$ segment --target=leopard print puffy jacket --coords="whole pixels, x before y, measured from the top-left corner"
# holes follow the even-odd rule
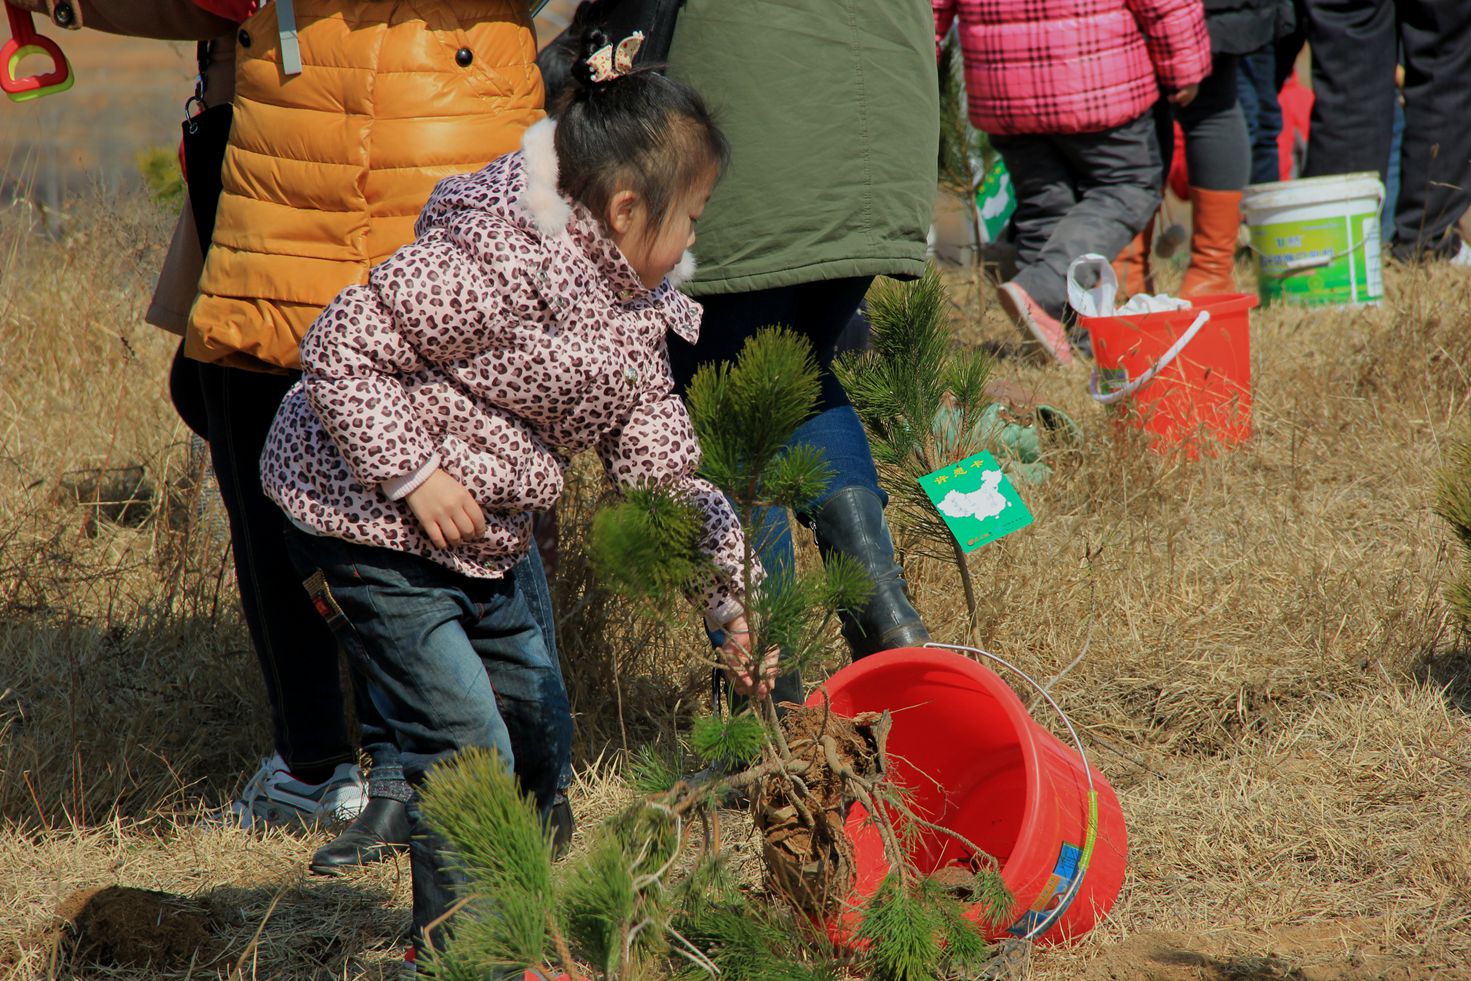
[[[440,181],[418,222],[416,239],[370,272],[368,283],[346,288],[322,311],[301,343],[302,380],[287,395],[269,434],[261,462],[263,487],[297,526],[312,533],[413,553],[475,578],[503,576],[531,547],[531,512],[552,508],[563,489],[563,469],[571,457],[587,448],[597,452],[611,481],[621,487],[665,485],[686,494],[706,514],[702,546],[719,571],[697,599],[708,619],[720,625],[741,611],[729,584],[741,581],[742,532],[725,497],[695,473],[701,456],[687,412],[674,388],[664,335],[671,330],[692,343],[698,335],[700,309],[668,281],[648,291],[591,211],[558,195],[550,120],[528,129],[521,151],[500,158],[481,171]],[[482,538],[445,549],[434,547],[403,499],[438,467],[463,483],[485,511],[488,528]]]

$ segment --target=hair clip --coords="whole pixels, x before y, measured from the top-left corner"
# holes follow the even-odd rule
[[[587,60],[590,72],[590,78],[593,83],[603,83],[625,75],[633,70],[635,57],[643,43],[645,37],[642,31],[637,31],[621,41],[615,46],[610,43],[597,50]]]

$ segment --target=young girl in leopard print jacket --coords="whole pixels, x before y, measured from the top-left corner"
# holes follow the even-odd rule
[[[572,726],[555,658],[508,571],[533,547],[531,514],[557,503],[568,459],[591,447],[618,486],[664,485],[685,493],[706,515],[702,546],[717,568],[700,601],[707,621],[728,636],[722,653],[737,688],[766,690],[775,672],[774,656],[758,666],[745,656],[746,622],[730,584],[741,582],[742,531],[723,495],[695,474],[700,455],[687,412],[673,388],[664,336],[697,337],[700,309],[674,287],[691,270],[695,223],[729,153],[698,94],[657,74],[631,70],[637,36],[615,47],[594,35],[555,123],[545,120],[527,130],[521,148],[476,173],[441,181],[418,221],[417,238],[324,308],[300,346],[303,378],[281,405],[261,459],[263,485],[295,525],[288,546],[320,610],[355,660],[370,697],[399,742],[409,786],[418,787],[432,766],[469,747],[494,748],[546,811]],[[415,801],[411,805],[415,928],[421,932],[450,907],[457,879],[439,863]]]

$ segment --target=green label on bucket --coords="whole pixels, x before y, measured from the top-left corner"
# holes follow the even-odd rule
[[[1025,937],[1050,917],[1054,922],[1062,916],[1073,897],[1063,898],[1070,888],[1078,872],[1081,850],[1078,846],[1063,841],[1055,868],[1036,900],[1020,920],[1007,930],[1011,935]]]
[[[1263,303],[1285,302],[1300,305],[1330,305],[1374,303],[1383,298],[1377,214],[1367,213],[1251,226],[1252,244],[1259,257],[1259,292]]]
[[[1126,387],[1130,380],[1127,367],[1121,365],[1115,368],[1099,368],[1099,375],[1100,383],[1099,387],[1102,394],[1108,394]]]
[[[1032,523],[1033,517],[991,454],[982,452],[918,478],[919,483],[964,551],[968,553]]]

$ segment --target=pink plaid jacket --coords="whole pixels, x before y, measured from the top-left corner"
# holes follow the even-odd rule
[[[1202,81],[1211,71],[1211,52],[1201,0],[932,0],[938,45],[958,15],[970,117],[976,128],[991,134],[1069,134],[1101,131],[1137,118],[1159,99],[1160,89],[1173,90]]]

